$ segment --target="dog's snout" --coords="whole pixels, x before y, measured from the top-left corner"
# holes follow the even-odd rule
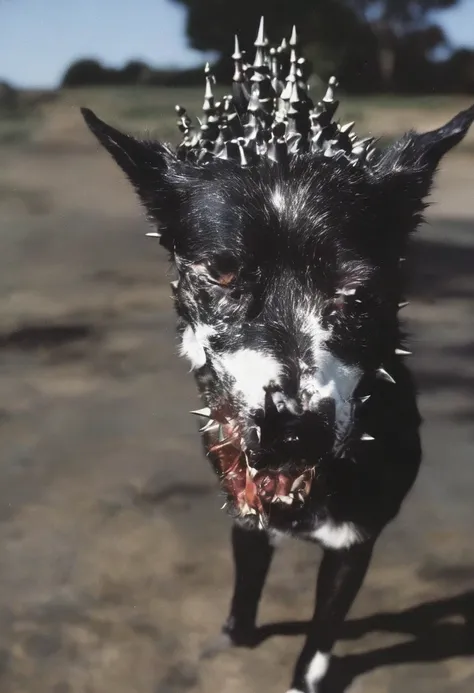
[[[267,396],[265,408],[256,415],[255,423],[259,430],[261,436],[259,442],[263,449],[277,451],[286,457],[301,456],[306,457],[321,454],[330,449],[334,441],[335,418],[335,401],[331,398],[323,398],[312,411],[306,410],[299,406],[288,407],[283,393],[278,392],[276,396]]]

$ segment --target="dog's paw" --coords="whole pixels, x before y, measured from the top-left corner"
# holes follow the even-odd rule
[[[222,632],[216,637],[206,642],[204,646],[201,651],[200,659],[212,659],[217,655],[235,646],[233,642],[231,637],[226,633]]]
[[[224,628],[222,632],[216,637],[207,642],[202,649],[200,659],[210,659],[227,650],[235,647],[254,648],[258,643],[258,637],[257,628],[243,632],[236,632],[230,631]]]

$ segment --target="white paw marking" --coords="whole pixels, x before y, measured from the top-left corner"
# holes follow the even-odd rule
[[[329,666],[330,658],[330,654],[327,653],[317,652],[311,661],[309,665],[305,676],[305,680],[310,693],[317,693],[318,689],[318,685],[327,673]]]

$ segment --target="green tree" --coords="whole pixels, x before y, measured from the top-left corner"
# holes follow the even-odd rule
[[[408,33],[416,32],[417,34],[426,30],[432,25],[433,13],[450,8],[458,4],[459,0],[341,0],[357,14],[360,19],[368,22],[377,40],[379,69],[383,84],[387,90],[392,86],[396,60],[396,51],[399,40]]]
[[[191,47],[204,51],[215,51],[222,59],[232,52],[232,35],[237,32],[245,50],[251,47],[260,16],[264,14],[269,37],[276,39],[288,36],[292,25],[296,23],[307,56],[323,78],[337,66],[359,60],[359,66],[366,70],[373,82],[381,83],[387,89],[392,88],[398,44],[408,34],[427,30],[432,24],[433,13],[456,5],[459,0],[238,0],[172,0],[188,8],[186,30]]]
[[[197,50],[214,51],[222,58],[226,58],[233,52],[233,35],[238,34],[242,49],[250,50],[254,42],[260,18],[264,15],[267,33],[272,40],[280,41],[283,36],[289,38],[293,23],[297,26],[299,36],[303,44],[312,47],[313,51],[306,51],[308,58],[317,57],[319,66],[321,60],[328,63],[328,70],[336,63],[356,35],[360,21],[353,9],[338,0],[237,0],[172,0],[187,8],[186,30],[190,45]]]

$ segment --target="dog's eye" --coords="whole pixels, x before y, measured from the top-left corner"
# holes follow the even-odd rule
[[[224,254],[213,257],[206,262],[206,267],[210,280],[214,283],[224,288],[232,289],[235,285],[239,273],[237,264],[235,260],[231,255]]]
[[[238,274],[231,272],[219,274],[213,272],[209,272],[213,282],[224,288],[230,288],[234,284]]]

